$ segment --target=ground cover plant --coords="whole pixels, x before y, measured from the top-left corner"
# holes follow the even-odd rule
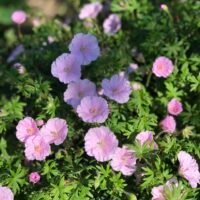
[[[200,64],[200,24],[199,20],[200,12],[200,2],[195,0],[154,1],[142,0],[84,1],[57,1],[50,13],[45,13],[49,1],[43,1],[41,9],[32,6],[33,1],[0,1],[0,42],[1,46],[0,57],[0,200],[146,200],[200,200],[200,181]]]

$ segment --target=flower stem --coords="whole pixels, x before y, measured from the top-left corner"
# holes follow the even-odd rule
[[[21,29],[20,25],[17,25],[17,31],[19,40],[21,40],[23,36],[22,35]]]
[[[149,71],[146,83],[146,87],[148,87],[152,76],[152,71]]]

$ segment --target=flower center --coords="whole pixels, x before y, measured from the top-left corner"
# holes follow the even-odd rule
[[[80,50],[82,53],[86,51],[87,49],[87,47],[86,46],[82,46],[81,45]]]
[[[33,135],[34,131],[34,129],[32,128],[28,128],[26,129],[28,134],[29,135]]]
[[[128,159],[128,157],[127,156],[123,156],[122,159],[122,163],[125,164],[127,163]]]
[[[92,114],[94,116],[98,115],[97,114],[97,109],[95,108],[90,108],[89,110],[90,114]]]
[[[79,98],[82,98],[84,95],[85,94],[81,91],[79,91],[78,94]]]
[[[51,135],[52,134],[54,139],[58,138],[58,132],[56,131],[51,131]]]
[[[67,65],[64,69],[64,72],[69,73],[71,70],[72,69],[68,66]]]
[[[176,112],[178,111],[177,107],[173,107],[173,112],[177,113]]]
[[[164,69],[164,65],[163,64],[159,64],[158,66],[158,70],[161,71],[165,70]]]
[[[118,88],[113,88],[112,90],[112,94],[113,93],[115,94],[119,92]]]
[[[104,148],[106,144],[105,140],[103,139],[102,139],[98,141],[97,144],[100,148]]]
[[[42,151],[42,149],[40,145],[35,145],[34,148],[37,153],[41,153]]]

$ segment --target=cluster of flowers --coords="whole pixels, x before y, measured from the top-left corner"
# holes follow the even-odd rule
[[[62,83],[68,83],[68,87],[64,94],[64,98],[65,102],[71,105],[76,111],[78,115],[84,122],[95,123],[103,123],[108,118],[109,110],[107,101],[103,98],[97,95],[96,87],[94,83],[87,79],[81,80],[81,65],[85,65],[96,59],[100,54],[100,50],[96,39],[93,35],[80,33],[75,35],[69,46],[71,54],[63,54],[54,61],[51,69],[53,76],[57,77]],[[119,171],[125,175],[130,175],[136,170],[136,161],[137,159],[134,152],[125,147],[118,147],[118,140],[112,131],[106,127],[103,126],[89,129],[85,136],[85,150],[88,155],[93,157],[98,161],[102,162],[111,160],[111,166],[115,171]],[[120,103],[126,103],[129,99],[131,92],[131,88],[130,83],[124,74],[118,74],[111,76],[111,79],[104,79],[101,84],[102,88],[102,95],[104,95],[110,99]],[[152,72],[158,77],[168,77],[173,71],[174,67],[172,61],[166,57],[160,55],[153,64]],[[151,144],[155,149],[159,148],[153,139],[153,133],[148,130],[137,135],[136,140],[140,141],[141,145],[145,144]],[[168,115],[160,124],[164,132],[174,133],[176,129],[176,123],[173,116]],[[180,114],[183,110],[181,102],[176,99],[172,99],[168,104],[167,109],[169,114],[176,116]],[[137,68],[134,64],[132,68]],[[79,70],[75,69],[78,65]]]
[[[84,147],[86,152],[88,156],[94,157],[97,161],[102,162],[109,161],[111,160],[110,164],[114,171],[119,171],[124,175],[129,176],[133,174],[135,172],[136,168],[136,161],[137,159],[134,151],[130,150],[125,146],[121,147],[117,147],[119,143],[114,133],[108,128],[104,126],[100,126],[102,127],[90,128],[86,134],[84,139],[85,143]],[[146,144],[147,146],[152,147],[155,149],[159,148],[155,142],[154,143],[153,136],[153,132],[149,131],[145,131],[140,133],[136,136],[136,140],[142,145]]]
[[[180,164],[179,169],[179,175],[184,177],[187,181],[188,180],[192,188],[196,188],[198,186],[196,185],[200,183],[200,174],[197,162],[196,161],[191,155],[184,151],[180,151],[178,154],[178,159]],[[167,200],[166,195],[166,190],[168,189],[172,189],[170,188],[171,184],[171,181],[169,181],[164,185],[160,185],[158,186],[153,188],[151,193],[153,197],[152,196],[152,200]],[[175,182],[175,185],[177,188],[178,184],[177,179]]]
[[[93,123],[103,123],[108,118],[109,112],[108,103],[104,98],[99,96],[94,83],[87,79],[81,79],[81,65],[86,65],[97,59],[100,54],[100,49],[96,37],[92,35],[88,34],[79,33],[74,36],[69,46],[70,54],[65,53],[59,56],[52,64],[51,68],[51,72],[53,76],[59,79],[59,81],[69,85],[64,93],[64,101],[70,105],[75,109],[79,116],[84,122]],[[102,82],[102,94],[111,99],[119,103],[126,103],[129,99],[131,92],[131,87],[130,83],[126,77],[122,75],[115,74],[109,79],[104,79]]]
[[[85,4],[81,9],[79,14],[79,18],[82,20],[87,19],[93,19],[97,17],[99,13],[103,10],[103,6],[102,4],[98,2],[94,2],[94,3]],[[109,35],[112,35],[119,31],[121,28],[121,21],[120,17],[116,14],[111,14],[104,20],[103,24],[103,28],[105,33]]]
[[[35,121],[33,118],[29,117],[25,117],[25,118],[19,121],[17,126],[16,127],[16,135],[17,139],[24,143],[25,143],[25,155],[28,160],[45,160],[46,157],[50,155],[51,151],[50,143],[51,144],[59,145],[63,143],[67,135],[68,131],[68,127],[65,120],[64,119],[56,118],[49,119],[46,124],[41,120]]]
[[[171,134],[175,132],[176,128],[176,122],[174,117],[173,116],[175,116],[179,115],[183,110],[182,103],[176,99],[174,97],[169,103],[168,101],[167,109],[169,114],[172,114],[166,116],[160,123],[161,126],[164,132],[171,133]],[[174,66],[171,60],[168,58],[164,56],[160,56],[154,61],[152,71],[157,77],[161,77],[166,78],[173,72]]]
[[[174,98],[168,103],[167,107],[168,113],[171,114],[171,115],[167,115],[160,123],[161,127],[162,127],[163,131],[171,134],[175,132],[176,128],[176,123],[175,119],[172,115],[173,115],[176,116],[180,114],[183,110],[182,103],[176,99]]]

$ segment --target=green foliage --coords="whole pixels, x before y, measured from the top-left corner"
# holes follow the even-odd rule
[[[25,1],[0,0],[0,64],[0,185],[9,186],[15,194],[15,200],[112,200],[146,200],[151,199],[151,188],[164,184],[173,177],[178,178],[178,186],[166,187],[165,196],[166,200],[199,200],[200,190],[191,188],[188,182],[178,174],[178,166],[177,153],[182,150],[191,154],[199,164],[200,156],[200,122],[200,78],[199,67],[200,63],[199,46],[199,31],[200,27],[199,16],[200,6],[199,1],[194,0],[180,1],[167,1],[168,11],[160,10],[160,5],[164,1],[132,0],[123,0],[101,1],[105,8],[95,20],[87,21],[91,26],[86,26],[86,21],[78,20],[77,15],[80,9],[87,1],[79,0],[63,1],[68,11],[63,16],[59,10],[57,15],[49,19],[43,12],[28,6]],[[67,86],[61,83],[51,75],[51,64],[60,53],[68,52],[68,46],[74,34],[79,32],[94,34],[97,38],[101,49],[101,56],[89,65],[82,68],[82,78],[91,79],[100,90],[102,79],[109,78],[114,74],[127,70],[129,63],[138,63],[139,69],[128,76],[131,83],[139,82],[142,88],[138,90],[133,90],[129,100],[126,104],[119,104],[108,99],[110,111],[109,117],[103,125],[109,127],[115,134],[119,141],[119,146],[125,145],[135,152],[137,159],[137,170],[130,178],[112,170],[109,162],[105,163],[98,162],[93,158],[87,156],[84,150],[84,136],[88,129],[100,125],[94,124],[90,125],[82,122],[72,108],[63,101],[63,94]],[[61,146],[53,146],[51,155],[44,162],[24,160],[24,146],[16,138],[16,124],[25,116],[29,116],[46,121],[52,117],[60,117],[67,121],[69,132],[66,140]],[[178,98],[183,104],[183,113],[176,117],[177,129],[175,133],[171,135],[162,132],[159,123],[167,114],[167,103],[173,98]],[[162,55],[169,57],[174,62],[174,71],[167,79],[159,78],[151,73],[152,65],[156,57]],[[113,36],[107,36],[103,31],[102,22],[111,13],[117,13],[122,21],[122,29]],[[28,13],[28,22],[21,26],[22,37],[20,37],[17,26],[11,23],[10,15],[14,9],[25,9]],[[159,145],[156,151],[151,143],[142,145],[134,139],[138,133],[146,130],[154,132],[154,140]],[[26,50],[11,63],[6,62],[13,48],[22,43]],[[28,175],[35,170],[41,174],[41,181],[37,184],[28,183]],[[13,66],[14,62],[20,62],[26,71],[21,75]],[[35,18],[41,20],[41,25],[34,28],[31,21]],[[48,36],[53,38],[54,42],[49,42]],[[73,13],[69,18],[68,13]],[[97,2],[93,0],[89,2]]]

